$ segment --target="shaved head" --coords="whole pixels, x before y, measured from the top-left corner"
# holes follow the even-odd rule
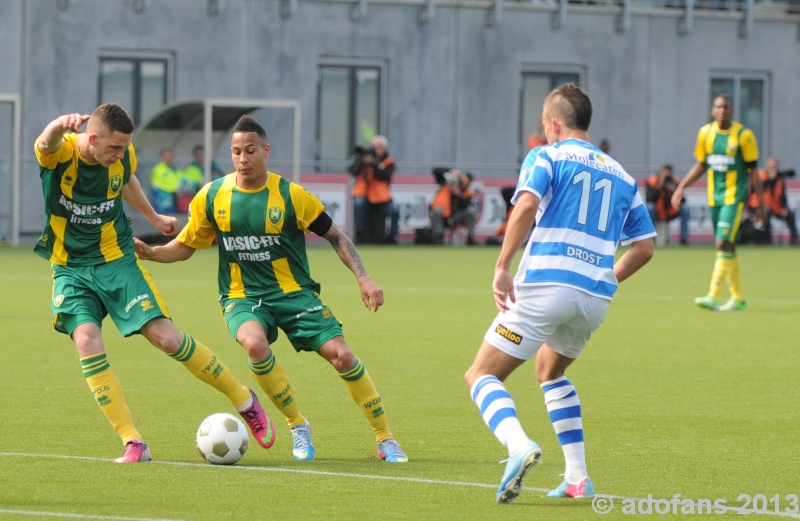
[[[555,88],[550,92],[545,100],[544,107],[544,111],[547,117],[555,117],[562,121],[564,125],[572,129],[583,131],[587,131],[591,122],[592,112],[592,106],[588,95],[583,90],[571,83],[568,83]]]

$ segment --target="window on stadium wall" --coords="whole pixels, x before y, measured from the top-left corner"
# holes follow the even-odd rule
[[[171,70],[171,59],[166,57],[162,58],[119,56],[100,57],[100,74],[99,103],[116,103],[126,110],[138,127],[158,112],[169,101]]]
[[[572,68],[567,70],[533,71],[523,71],[521,81],[521,113],[519,140],[520,161],[522,161],[529,150],[529,138],[538,132],[541,119],[541,110],[545,98],[553,88],[566,83],[573,83],[583,88],[584,71],[580,68]]]
[[[317,170],[325,172],[345,172],[355,146],[369,146],[372,137],[377,134],[382,134],[382,112],[384,64],[323,64],[319,68],[317,134]]]
[[[768,75],[762,74],[736,73],[721,73],[713,75],[710,82],[710,91],[709,112],[715,95],[721,92],[729,94],[733,98],[734,110],[733,119],[740,122],[752,130],[755,135],[762,156],[766,158],[766,152],[769,148],[768,121]]]

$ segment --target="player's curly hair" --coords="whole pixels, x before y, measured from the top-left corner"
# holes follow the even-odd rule
[[[256,133],[263,142],[267,144],[267,135],[265,129],[252,117],[248,115],[243,115],[237,122],[233,130],[234,133],[247,133],[251,132]]]
[[[592,106],[591,101],[587,93],[582,89],[571,83],[567,83],[559,86],[552,90],[545,99],[548,103],[560,97],[566,103],[558,104],[559,114],[565,125],[576,130],[587,131],[590,125],[592,114]]]
[[[128,115],[119,105],[112,103],[105,103],[95,109],[90,118],[90,122],[98,125],[110,132],[119,132],[125,134],[133,134],[134,130],[134,124]]]

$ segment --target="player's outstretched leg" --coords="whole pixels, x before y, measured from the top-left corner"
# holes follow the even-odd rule
[[[547,494],[551,497],[592,498],[595,494],[594,487],[587,474],[585,457],[584,436],[582,425],[582,416],[579,398],[574,387],[564,375],[556,379],[541,383],[549,416],[563,450],[566,464],[565,479],[561,485]]]
[[[181,343],[176,351],[168,356],[180,362],[196,377],[226,395],[232,404],[245,420],[259,445],[265,448],[270,448],[275,442],[275,433],[273,425],[260,404],[255,394],[239,382],[230,370],[216,354],[209,348],[189,335],[181,332]],[[154,324],[155,327],[162,327],[173,328],[172,322],[165,324]]]
[[[286,373],[281,364],[277,361],[272,351],[264,360],[249,362],[251,375],[267,395],[272,403],[285,417],[293,437],[293,458],[302,461],[309,461],[314,459],[315,451],[311,441],[310,428],[307,420],[299,411],[299,405],[293,388]]]
[[[542,456],[542,452],[538,445],[526,436],[517,417],[515,403],[501,381],[494,375],[485,375],[478,378],[472,385],[471,392],[472,399],[476,403],[485,422],[499,440],[509,450],[509,456],[501,482],[496,494],[496,502],[501,503],[510,503],[521,493],[523,479],[528,470],[539,463]]]
[[[347,388],[356,403],[373,429],[378,446],[377,453],[380,458],[391,463],[404,463],[408,461],[408,457],[394,438],[388,426],[388,422],[382,404],[382,399],[377,391],[371,378],[364,365],[360,360],[356,359],[355,365],[346,371],[339,373]]]

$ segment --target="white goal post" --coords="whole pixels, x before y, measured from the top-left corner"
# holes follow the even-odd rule
[[[0,104],[10,104],[12,108],[12,117],[11,132],[12,136],[11,151],[11,196],[10,219],[11,226],[10,241],[11,245],[15,246],[19,246],[20,227],[21,211],[20,213],[21,197],[21,177],[20,162],[21,140],[21,121],[20,98],[19,94],[0,94]]]

